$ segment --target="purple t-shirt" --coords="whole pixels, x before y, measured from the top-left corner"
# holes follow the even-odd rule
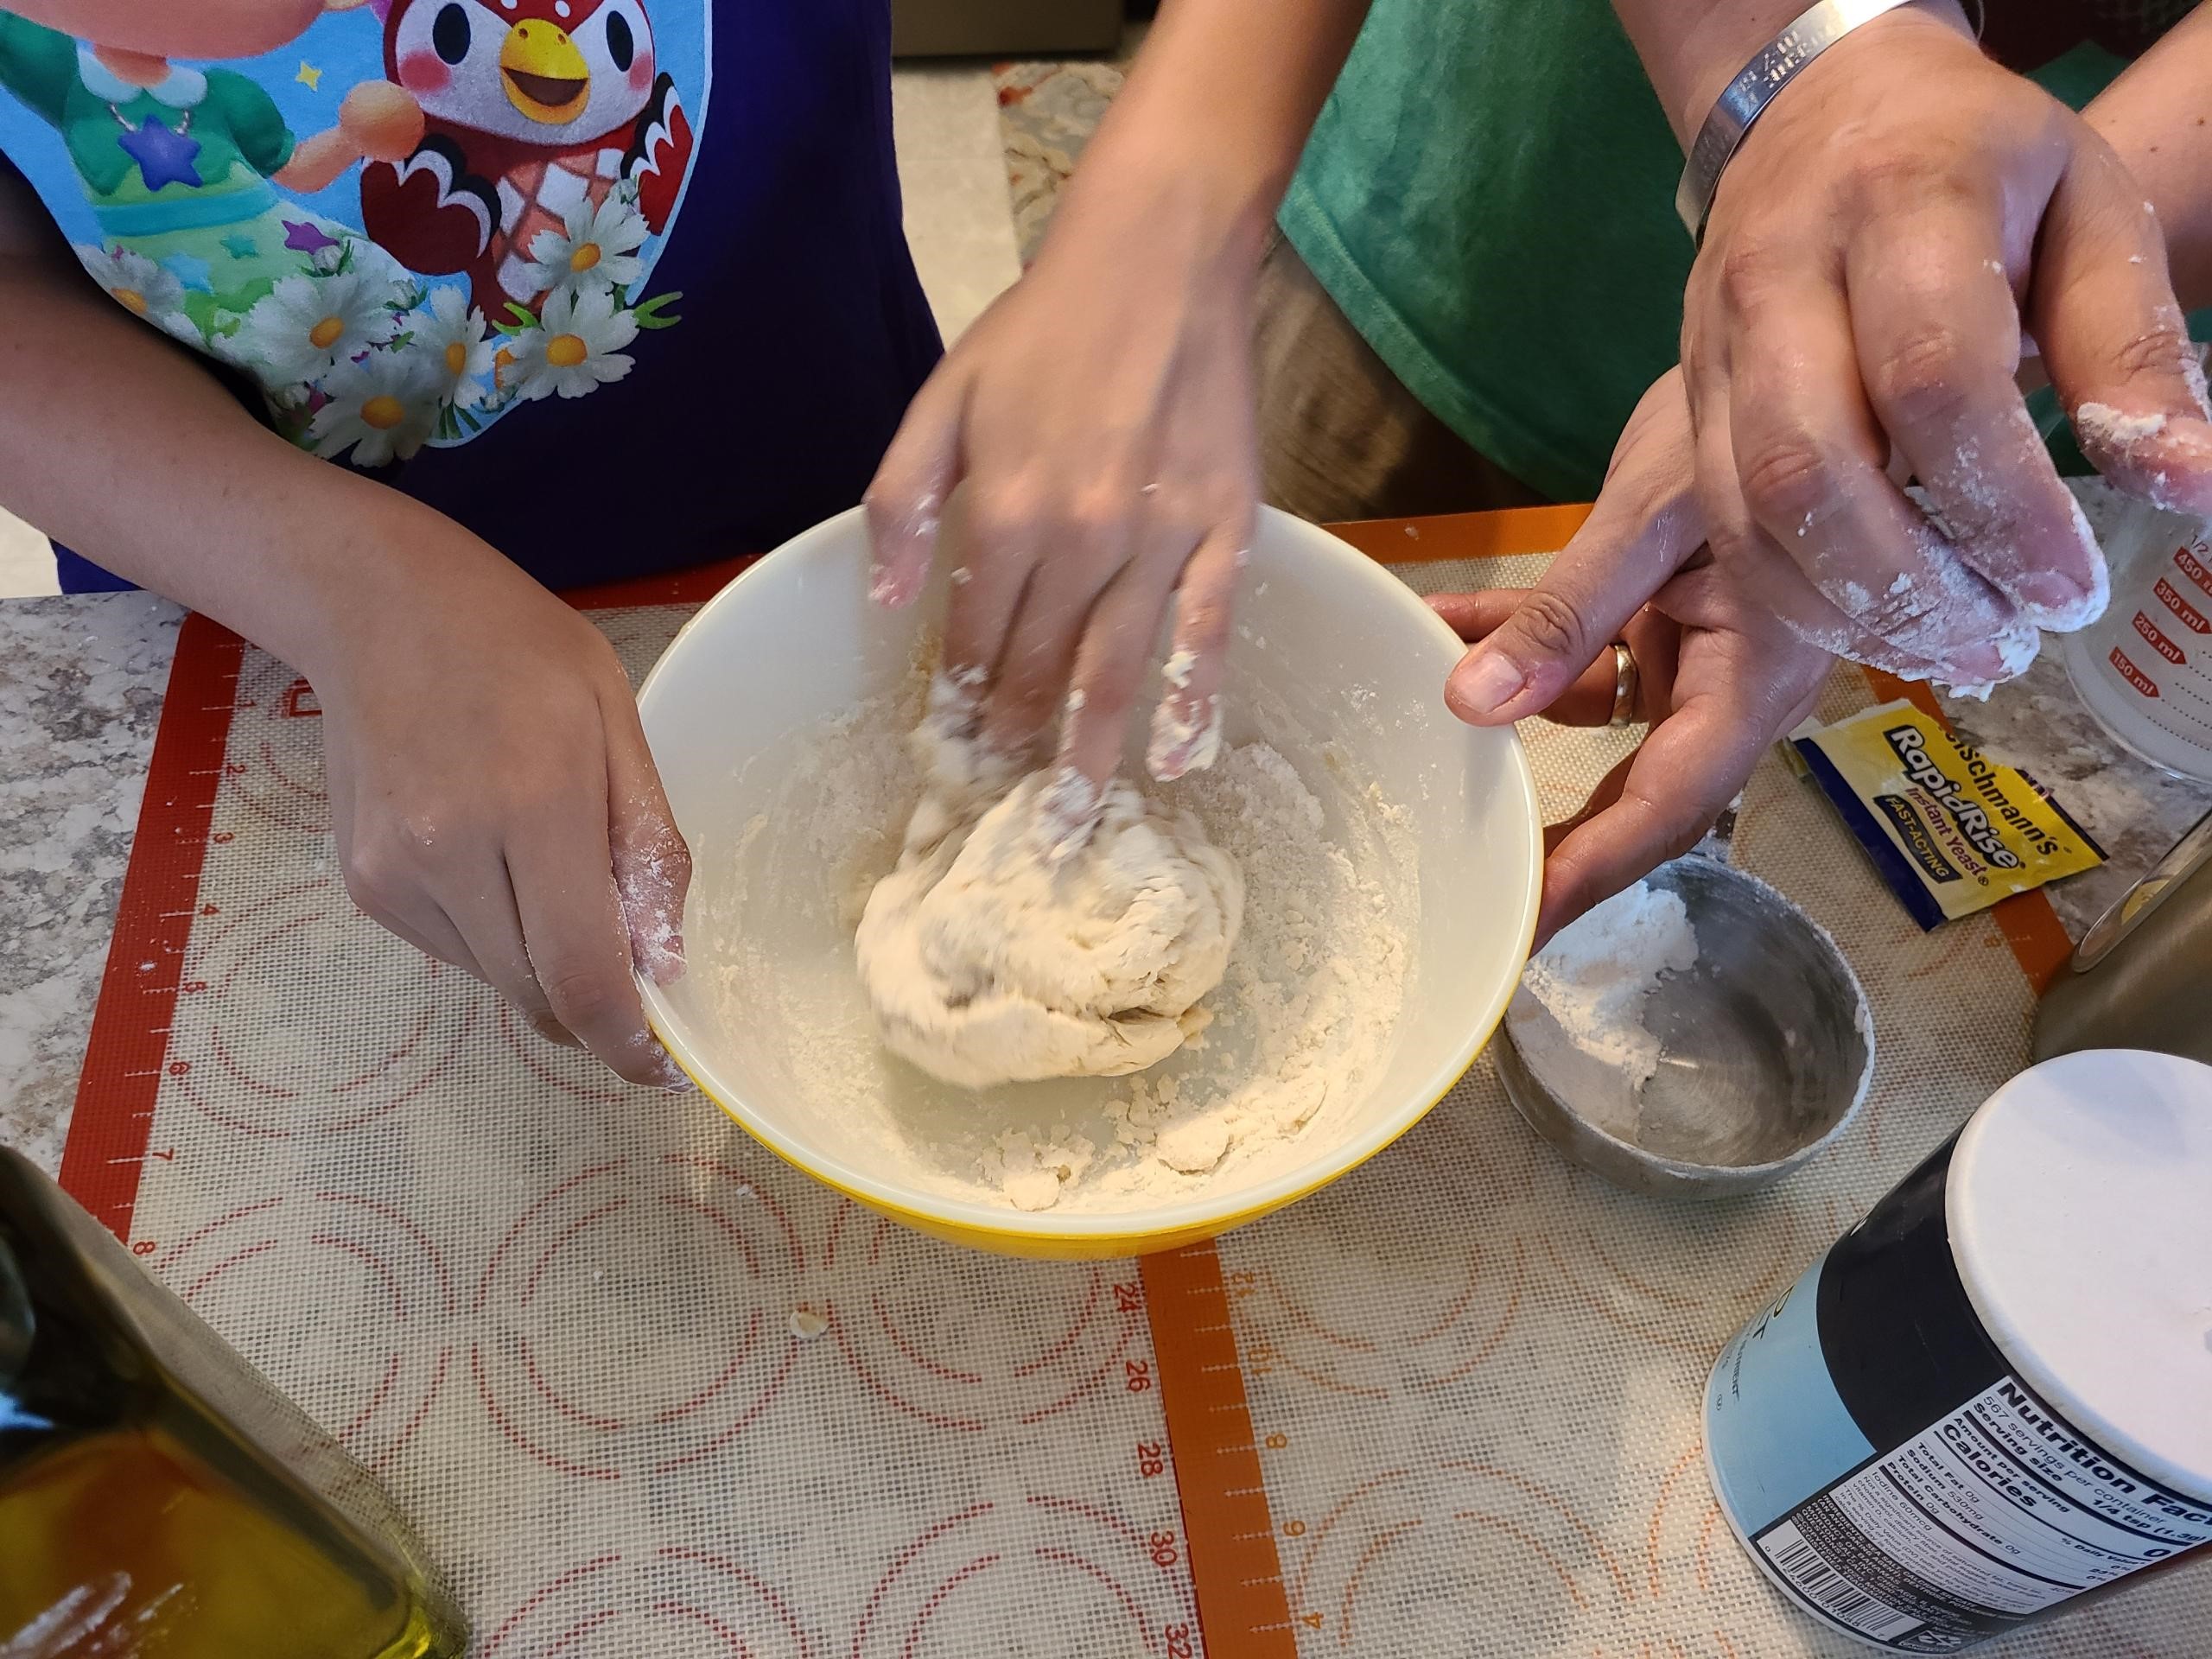
[[[22,14],[0,10],[0,149],[41,195],[93,278],[137,315],[222,364],[276,431],[335,463],[365,468],[458,520],[551,586],[613,580],[765,548],[855,501],[940,345],[904,243],[891,141],[888,0],[380,0],[321,14],[296,37],[239,61],[176,61],[150,86],[69,33],[72,0],[22,0]],[[349,94],[387,130],[421,135],[398,162],[369,160],[339,109]],[[120,585],[84,560],[62,555],[65,588]]]

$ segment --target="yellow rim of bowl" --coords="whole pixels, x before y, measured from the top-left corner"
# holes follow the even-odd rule
[[[1517,979],[1508,980],[1461,1053],[1446,1062],[1425,1103],[1385,1129],[1375,1142],[1293,1186],[1230,1209],[1209,1213],[1202,1200],[1187,1199],[1132,1228],[1128,1214],[1040,1212],[1035,1224],[1009,1224],[999,1217],[947,1213],[910,1192],[894,1191],[855,1172],[833,1171],[784,1144],[780,1133],[752,1109],[711,1085],[666,1016],[664,989],[640,977],[649,1027],[696,1088],[748,1135],[788,1165],[866,1206],[935,1230],[1047,1244],[1071,1250],[1181,1235],[1215,1236],[1303,1198],[1371,1160],[1413,1128],[1454,1089],[1497,1033],[1506,1015]],[[816,526],[748,567],[683,625],[639,687],[641,717],[665,668],[688,635],[773,560],[838,539],[866,513],[855,507]],[[1518,958],[1525,961],[1533,944],[1541,896],[1543,852],[1541,806],[1526,750],[1510,728],[1505,729],[1510,775],[1525,805],[1528,849],[1536,876],[1525,898],[1518,927]],[[1414,606],[1456,651],[1460,643],[1439,615],[1384,566],[1319,528],[1266,507],[1261,511],[1337,544]],[[945,1200],[965,1210],[983,1208],[973,1200]]]
[[[1413,1129],[1456,1088],[1503,1024],[1503,1010],[1479,1037],[1465,1065],[1422,1106],[1378,1144],[1340,1167],[1287,1193],[1215,1218],[1198,1219],[1179,1224],[1135,1228],[1119,1233],[1073,1232],[982,1224],[952,1218],[857,1190],[783,1147],[748,1121],[746,1110],[723,1097],[669,1048],[670,1054],[697,1090],[749,1136],[787,1166],[870,1209],[920,1225],[925,1230],[982,1235],[1016,1241],[1065,1243],[1071,1245],[1141,1244],[1144,1241],[1197,1231],[1203,1238],[1217,1236],[1294,1204],[1366,1164]],[[666,1047],[669,1038],[650,1014],[648,1023]],[[1533,944],[1533,923],[1524,949]]]

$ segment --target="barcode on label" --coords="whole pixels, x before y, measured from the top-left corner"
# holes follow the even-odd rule
[[[1842,1576],[1798,1532],[1795,1525],[1786,1522],[1759,1539],[1758,1547],[1777,1570],[1796,1589],[1835,1620],[1876,1640],[1886,1640],[1914,1629],[1923,1621],[1879,1601]]]

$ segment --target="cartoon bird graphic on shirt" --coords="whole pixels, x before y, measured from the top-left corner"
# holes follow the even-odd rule
[[[632,185],[649,232],[666,229],[693,154],[693,133],[671,76],[658,69],[651,24],[641,0],[391,0],[385,18],[386,73],[422,105],[425,136],[406,161],[365,167],[360,186],[365,231],[404,264],[423,275],[467,274],[476,305],[494,317],[512,303],[535,309],[544,296],[531,247],[543,231],[559,232],[581,205],[598,206],[620,181]]]

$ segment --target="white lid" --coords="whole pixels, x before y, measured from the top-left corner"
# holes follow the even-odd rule
[[[2062,1055],[2024,1072],[1992,1096],[1961,1133],[1948,1177],[1947,1216],[1955,1256],[1967,1294],[1991,1336],[2023,1381],[2072,1423],[2139,1472],[2195,1500],[2212,1502],[2212,1066],[2158,1053],[2112,1050]]]

